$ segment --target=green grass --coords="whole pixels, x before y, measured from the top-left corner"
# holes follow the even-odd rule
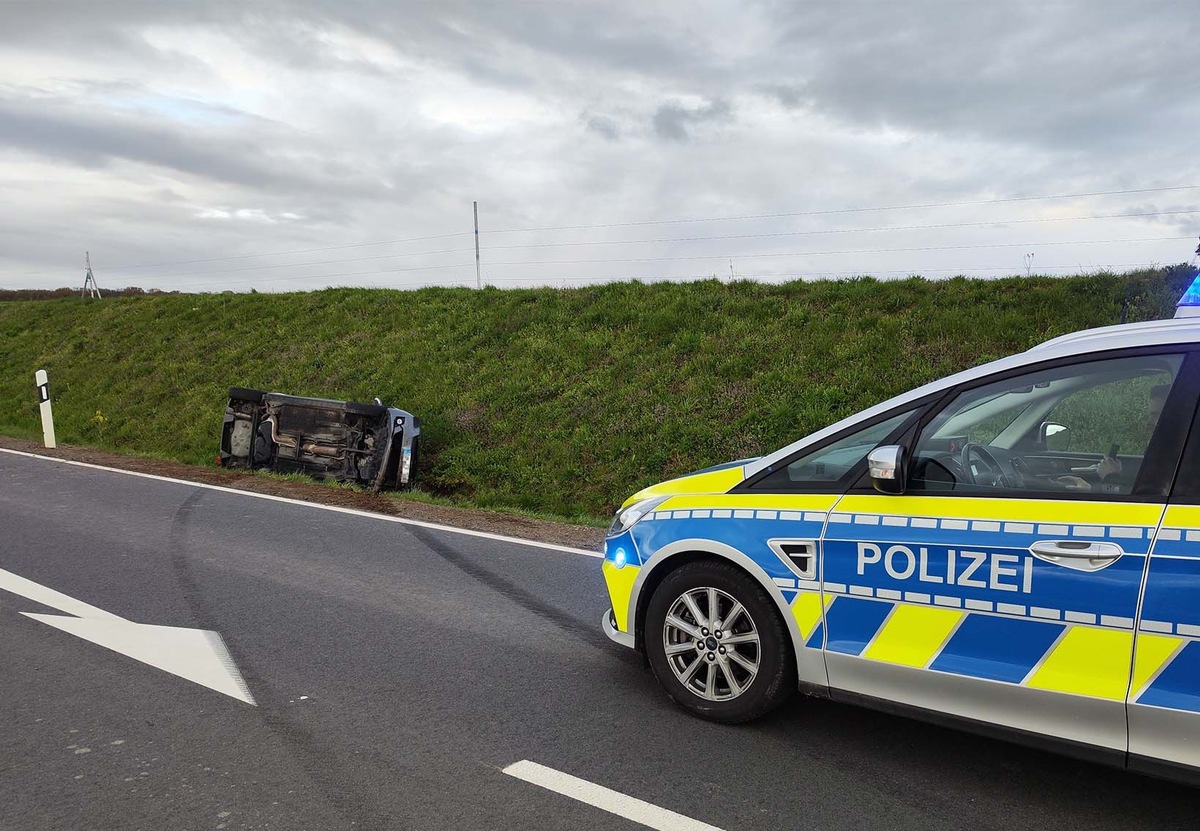
[[[73,297],[0,303],[0,433],[34,439],[41,437],[32,373],[42,367],[50,373],[59,441],[200,464],[213,464],[227,387],[235,385],[290,393],[368,401],[374,396],[418,414],[424,427],[423,490],[451,502],[576,518],[605,516],[635,488],[701,467],[770,451],[847,414],[922,383],[1077,329],[1117,322],[1128,291],[1130,321],[1167,317],[1195,270],[1177,267],[1135,273],[1033,278],[875,281],[869,278],[767,285],[750,282],[667,284],[620,283],[579,289],[483,290],[433,288],[411,291],[340,289],[290,294],[136,295],[89,302]]]

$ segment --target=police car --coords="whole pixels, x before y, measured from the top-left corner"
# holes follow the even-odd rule
[[[1042,743],[1082,756],[1152,773],[1200,780],[1200,425],[1200,288],[1192,287],[1172,320],[1107,327],[1059,337],[1022,353],[936,381],[861,412],[761,458],[713,468],[646,488],[625,501],[608,534],[602,567],[612,605],[601,624],[612,641],[641,651],[669,696],[693,714],[724,723],[746,722],[776,707],[797,689]]]

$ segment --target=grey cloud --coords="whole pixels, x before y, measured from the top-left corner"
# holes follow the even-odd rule
[[[731,119],[732,109],[728,102],[718,100],[696,108],[687,108],[679,104],[663,104],[655,112],[652,120],[655,133],[662,138],[675,141],[686,141],[690,138],[689,127],[706,123]]]
[[[685,127],[690,113],[675,105],[663,105],[653,115],[653,123],[655,131],[660,137],[681,141],[687,141],[688,135]]]
[[[810,105],[811,101],[805,94],[802,88],[798,85],[780,84],[768,84],[760,86],[760,91],[784,106],[791,109],[799,109]]]
[[[481,80],[498,79],[504,83],[543,84],[548,80],[543,61],[558,60],[561,67],[571,67],[571,77],[599,69],[637,74],[676,73],[681,66],[703,71],[711,48],[705,41],[676,26],[679,10],[668,2],[660,11],[654,3],[636,4],[616,14],[613,5],[603,2],[543,3],[497,3],[486,0],[452,0],[448,2],[412,5],[376,0],[354,4],[336,0],[308,0],[312,15],[343,23],[434,59],[447,55]],[[529,65],[530,52],[537,57],[539,67]]]
[[[93,58],[109,63],[137,60],[161,73],[186,67],[195,68],[200,65],[190,58],[165,52],[148,43],[142,30],[146,25],[173,26],[206,25],[224,27],[243,19],[242,4],[232,0],[227,1],[149,3],[144,0],[106,0],[101,10],[93,0],[55,0],[55,2],[24,2],[6,3],[3,7],[3,24],[0,28],[0,46],[10,44],[27,51]]]
[[[23,101],[0,100],[0,120],[6,124],[0,141],[9,146],[86,167],[103,167],[117,159],[147,163],[186,173],[252,186],[279,186],[287,184],[289,176],[266,160],[260,148],[250,141],[236,138],[215,142],[212,137],[146,123],[140,119],[108,113],[106,120],[79,109],[49,106],[42,100],[34,107]]]
[[[1200,35],[1200,16],[1190,4],[1161,0],[1135,4],[1068,0],[1049,4],[1036,0],[977,5],[939,0],[916,7],[909,4],[871,4],[869,14],[847,14],[844,4],[780,4],[770,7],[780,32],[777,49],[767,52],[773,59],[784,56],[772,94],[786,106],[810,108],[866,127],[884,125],[943,134],[1040,145],[1061,150],[1085,145],[1090,151],[1132,152],[1173,125],[1200,121],[1200,64],[1185,58]]]
[[[619,139],[621,134],[620,129],[615,120],[601,115],[589,115],[585,112],[582,117],[588,130],[610,141],[615,141]]]
[[[370,170],[374,157],[352,164],[334,148],[281,125],[220,106],[212,109],[224,122],[216,127],[151,118],[146,113],[89,107],[86,98],[18,98],[10,92],[0,99],[0,145],[87,168],[105,168],[117,160],[148,164],[209,180],[286,193],[302,193],[396,199],[397,195],[378,173]],[[414,186],[426,178],[412,166],[394,162],[388,178]]]
[[[456,69],[481,82],[521,89],[554,86],[563,80],[589,79],[597,70],[662,77],[695,78],[711,74],[715,44],[694,33],[699,30],[677,28],[678,10],[671,2],[638,4],[618,14],[605,2],[541,3],[496,3],[489,0],[444,0],[440,2],[396,2],[392,0],[299,0],[287,3],[245,3],[238,0],[150,3],[140,0],[109,0],[100,19],[91,0],[56,0],[52,3],[20,3],[5,11],[5,25],[0,31],[0,44],[38,45],[47,50],[78,55],[112,55],[137,52],[149,60],[180,60],[152,49],[140,35],[142,27],[204,25],[237,38],[254,54],[267,55],[294,69],[312,69],[342,62],[368,74],[377,71],[370,63],[334,54],[315,33],[337,24],[390,44],[402,53]],[[552,61],[559,64],[548,73],[546,64]]]

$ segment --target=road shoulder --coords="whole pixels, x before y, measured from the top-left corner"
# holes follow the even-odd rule
[[[0,447],[53,458],[90,464],[315,503],[350,508],[392,516],[588,550],[600,550],[604,535],[603,530],[594,527],[557,522],[492,511],[428,504],[385,494],[364,493],[323,484],[282,480],[247,472],[195,466],[176,462],[151,459],[68,445],[60,445],[51,451],[32,441],[0,436]]]

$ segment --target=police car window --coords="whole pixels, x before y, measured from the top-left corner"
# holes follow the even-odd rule
[[[1082,390],[1064,397],[1048,414],[1047,421],[1068,426],[1064,437],[1056,443],[1061,451],[1104,453],[1113,445],[1117,446],[1119,455],[1144,455],[1173,378],[1170,373],[1163,371],[1144,376],[1117,381],[1100,387]]]
[[[868,453],[880,444],[912,415],[912,411],[908,411],[855,432],[820,448],[793,459],[790,463],[760,480],[754,487],[770,490],[822,483],[835,483],[843,479],[849,471],[865,459]]]
[[[1073,492],[1095,494],[1130,494],[1164,403],[1183,361],[1181,354],[1093,361],[1023,375],[962,392],[922,431],[910,460],[908,489],[916,491],[944,491],[994,493],[998,491]]]

